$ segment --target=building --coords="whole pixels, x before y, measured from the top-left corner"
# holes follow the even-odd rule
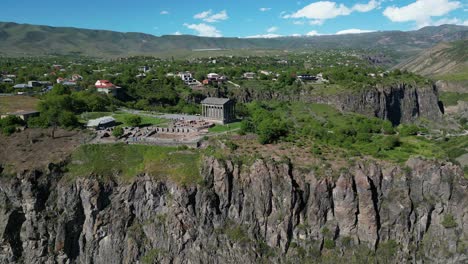
[[[207,75],[207,79],[214,80],[218,80],[216,79],[220,78],[220,75],[216,73],[210,73],[208,74]]]
[[[109,116],[105,116],[100,118],[94,119],[88,121],[86,126],[89,128],[100,129],[104,129],[110,127],[112,127],[116,125],[116,121],[113,117]]]
[[[208,119],[216,120],[224,123],[222,124],[232,122],[235,118],[235,103],[233,100],[226,98],[222,98],[208,97],[201,102],[202,106],[202,116]]]
[[[137,69],[140,71],[145,73],[149,71],[150,71],[150,67],[146,66],[141,66]]]
[[[0,116],[1,119],[5,118],[9,116],[16,116],[20,118],[25,121],[27,121],[29,118],[39,116],[39,112],[37,111],[18,111],[16,112],[12,112],[4,114]]]
[[[79,81],[83,80],[83,77],[81,75],[77,74],[73,74],[71,80],[77,82],[75,81]]]
[[[118,89],[119,91],[120,87],[115,85],[109,81],[107,80],[97,80],[95,84],[95,88],[96,87],[98,92],[108,94],[115,96],[118,94]]]
[[[31,87],[38,87],[42,86],[40,82],[38,81],[28,81],[28,85]]]
[[[243,77],[246,79],[254,79],[256,74],[252,72],[247,72],[243,74]]]
[[[26,89],[31,88],[33,87],[28,84],[17,84],[12,87],[15,89]]]
[[[318,79],[317,77],[309,74],[301,74],[303,75],[298,75],[297,78],[303,81],[317,81]]]

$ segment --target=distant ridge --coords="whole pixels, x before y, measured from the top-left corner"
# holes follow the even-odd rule
[[[126,33],[103,30],[97,30],[66,27],[57,27],[23,24],[8,22],[0,22],[0,55],[13,57],[24,56],[67,55],[80,55],[105,58],[114,57],[123,57],[137,55],[156,55],[172,53],[179,51],[206,50],[267,50],[271,49],[292,50],[340,48],[363,49],[387,49],[404,54],[414,54],[423,49],[431,47],[440,42],[454,41],[468,38],[468,26],[445,25],[434,27],[427,27],[414,31],[403,32],[399,31],[389,31],[342,35],[328,35],[308,37],[286,37],[265,39],[255,38],[215,38],[186,35],[167,35],[159,37],[142,33]]]
[[[431,48],[426,50],[415,56],[394,67],[428,76],[438,76],[452,74],[465,73],[468,77],[468,39],[447,43],[441,43]]]

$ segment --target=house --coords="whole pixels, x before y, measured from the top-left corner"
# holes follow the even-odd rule
[[[0,118],[1,119],[5,118],[9,116],[16,116],[20,118],[25,121],[27,121],[29,118],[39,116],[39,112],[37,111],[18,111],[16,112],[12,112],[1,115]]]
[[[97,80],[95,84],[95,88],[96,87],[98,92],[108,94],[115,96],[118,94],[118,91],[121,87],[115,85],[109,81],[107,80]]]
[[[273,73],[271,71],[261,70],[260,69],[259,73],[267,76],[271,75]]]
[[[38,83],[42,86],[48,86],[52,84],[51,82],[47,81],[38,81]]]
[[[113,117],[109,116],[105,116],[100,118],[89,120],[86,125],[89,128],[100,129],[104,129],[110,127],[115,126],[116,122],[116,121]]]
[[[67,86],[75,86],[78,84],[74,81],[70,81],[66,80],[62,82],[62,85]]]
[[[10,83],[10,84],[14,83],[13,79],[10,78],[6,78],[1,81],[4,83]]]
[[[221,75],[214,73],[209,73],[208,75],[207,73],[207,78],[212,80],[216,80],[221,77],[219,76]]]
[[[146,76],[146,74],[145,73],[141,73],[135,76],[137,78],[145,78]]]
[[[60,77],[56,79],[56,82],[59,84],[63,83],[65,80],[64,78]]]
[[[243,77],[246,79],[254,79],[256,74],[252,72],[247,72],[243,74]]]
[[[141,66],[137,69],[140,71],[145,73],[149,71],[150,71],[150,67],[146,66]]]
[[[16,75],[10,74],[4,75],[5,78],[9,78],[14,79],[16,78]]]
[[[193,81],[193,77],[191,73],[189,72],[181,72],[177,75],[187,84],[191,83]]]
[[[33,87],[37,87],[41,86],[40,82],[36,81],[28,81],[28,86]]]
[[[17,84],[12,87],[15,89],[26,89],[31,88],[33,87],[28,85],[30,84]]]
[[[81,75],[77,74],[73,74],[71,80],[77,82],[75,81],[79,81],[83,80],[83,77]]]
[[[303,81],[317,81],[318,79],[317,77],[312,75],[306,74],[301,74],[303,75],[298,75],[297,78]]]

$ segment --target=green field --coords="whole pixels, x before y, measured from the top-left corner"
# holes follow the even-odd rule
[[[30,111],[37,110],[38,102],[39,104],[39,99],[33,97],[27,96],[0,96],[0,113],[3,113],[19,111]]]
[[[447,92],[446,92],[441,92],[440,95],[440,99],[443,103],[446,106],[450,106],[457,105],[458,101],[468,101],[468,93]]]
[[[241,124],[241,122],[236,122],[232,123],[224,125],[216,125],[213,127],[209,128],[209,132],[216,133],[218,133],[230,131],[237,130],[240,128]]]
[[[139,145],[113,144],[100,144],[98,145],[83,145],[76,150],[72,155],[71,161],[67,168],[69,177],[96,177],[102,179],[114,178],[114,179],[127,181],[140,174],[145,173],[159,180],[171,180],[183,186],[188,185],[195,184],[201,181],[201,177],[199,171],[200,154],[194,150],[180,150],[175,147],[149,146]]]

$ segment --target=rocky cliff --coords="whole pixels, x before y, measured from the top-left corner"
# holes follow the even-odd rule
[[[433,85],[424,85],[420,86],[401,83],[388,86],[380,86],[367,88],[359,91],[345,91],[338,93],[317,93],[314,89],[310,90],[300,89],[288,92],[271,90],[263,90],[251,89],[248,87],[244,87],[232,96],[230,96],[241,102],[249,102],[255,100],[267,100],[302,101],[316,103],[323,103],[332,105],[341,111],[354,112],[373,117],[390,120],[395,125],[412,122],[421,117],[431,120],[437,121],[442,117],[443,111],[443,106],[439,103],[437,86]]]
[[[310,170],[300,169],[286,161],[256,160],[252,165],[208,157],[203,160],[201,172],[204,179],[202,183],[184,187],[146,175],[139,175],[130,182],[101,181],[87,177],[74,179],[66,178],[60,166],[50,166],[47,172],[36,171],[24,172],[12,177],[2,176],[0,186],[0,263],[242,263],[327,262],[334,263],[344,261],[358,263],[378,261],[382,263],[460,263],[468,261],[468,183],[459,167],[449,163],[412,159],[404,166],[383,164],[372,161],[357,162],[348,169],[325,176]]]

